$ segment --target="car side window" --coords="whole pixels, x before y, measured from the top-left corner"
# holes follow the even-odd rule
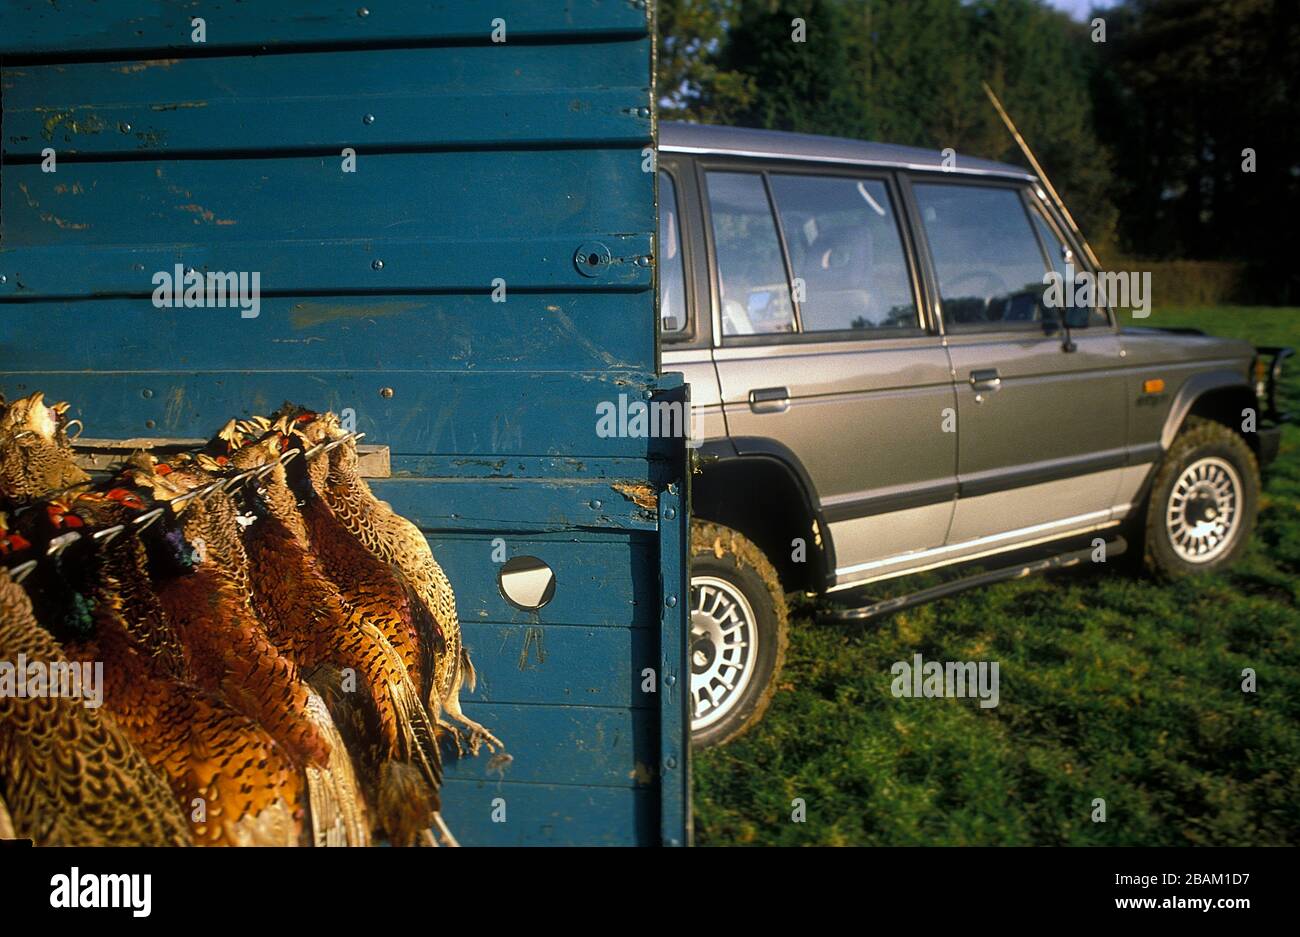
[[[789,333],[795,331],[795,320],[780,243],[762,177],[758,174],[714,171],[706,175],[721,307],[720,311],[723,337],[772,333]]]
[[[1071,272],[1066,269],[1067,247],[1037,205],[1032,205],[1030,212],[1034,227],[1040,238],[1053,269],[1059,274],[1064,283]],[[1107,327],[1109,323],[1105,309],[1095,306],[1089,312],[1089,326],[1094,327]],[[1082,270],[1077,261],[1071,261],[1076,274]]]
[[[1015,189],[961,184],[915,183],[913,189],[936,271],[945,326],[952,331],[1028,328],[1042,328],[1045,314],[1049,322],[1057,317],[1041,303],[1047,266],[1019,193]]]
[[[884,181],[838,177],[772,174],[769,182],[790,258],[803,332],[839,331],[874,332],[919,327],[918,314],[894,208]]]
[[[682,255],[678,205],[674,180],[667,172],[659,171],[658,277],[660,329],[666,335],[683,332],[688,326],[686,303],[685,273]]]

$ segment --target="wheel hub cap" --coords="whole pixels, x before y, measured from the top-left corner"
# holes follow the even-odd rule
[[[1235,468],[1224,459],[1213,457],[1198,460],[1187,467],[1173,486],[1166,511],[1166,525],[1171,545],[1179,558],[1192,563],[1208,563],[1226,552],[1234,543],[1241,511],[1242,487],[1240,477]]]
[[[692,616],[691,664],[692,676],[693,729],[699,730],[719,721],[735,708],[751,678],[757,649],[757,635],[752,607],[741,592],[729,582],[713,577],[693,577],[691,586]]]

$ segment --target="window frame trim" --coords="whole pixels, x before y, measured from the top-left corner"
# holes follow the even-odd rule
[[[689,203],[682,180],[690,171],[689,166],[683,167],[678,159],[655,160],[656,252],[654,295],[657,345],[663,348],[684,348],[696,343],[702,335],[699,327],[698,304],[693,275],[694,266],[692,252],[694,248],[683,206]],[[686,319],[685,328],[670,332],[663,331],[660,310],[660,289],[663,270],[659,258],[659,230],[658,219],[662,197],[659,173],[667,175],[672,183],[677,224],[678,248],[681,260],[684,312]]]
[[[1033,184],[1023,180],[980,177],[962,178],[952,174],[911,171],[899,174],[905,187],[911,208],[919,254],[924,255],[926,272],[932,292],[934,316],[945,337],[959,337],[967,335],[984,336],[998,334],[1025,336],[1059,341],[1064,329],[1060,325],[1050,331],[1037,322],[1022,326],[1011,326],[998,322],[954,328],[945,320],[937,267],[914,188],[914,184],[963,186],[987,189],[991,188],[1009,190],[1015,194],[1025,216],[1025,222],[1044,262],[1048,261],[1041,239],[1035,229],[1026,200]],[[1044,274],[1055,267],[1044,266]]]
[[[1098,272],[1094,270],[1057,218],[1046,200],[1038,198],[1034,188],[1037,183],[1027,185],[1021,193],[1036,237],[1042,242],[1042,237],[1033,221],[1033,217],[1036,212],[1061,243],[1070,249],[1073,255],[1073,262],[1077,271],[1086,271],[1095,278]],[[1115,331],[1116,317],[1108,306],[1097,305],[1092,308],[1101,310],[1106,320],[1106,325],[1095,328],[1108,328]],[[1043,244],[1043,249],[1049,264],[1049,269],[1056,270],[1050,254],[1049,245]]]
[[[775,160],[716,155],[697,157],[695,161],[708,273],[713,329],[713,347],[741,347],[775,344],[812,344],[832,342],[863,342],[924,338],[941,334],[930,315],[929,299],[909,216],[909,209],[895,168],[809,163],[796,160]],[[802,331],[802,313],[794,294],[792,261],[768,176],[773,174],[878,181],[884,183],[895,214],[894,224],[907,269],[918,323],[913,327],[892,329],[877,335],[854,329],[808,332]],[[760,176],[783,258],[788,290],[795,317],[796,331],[788,333],[765,333],[753,335],[723,335],[713,221],[706,176],[709,172],[737,172]]]

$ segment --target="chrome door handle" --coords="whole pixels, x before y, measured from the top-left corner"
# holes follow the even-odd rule
[[[789,407],[789,390],[785,387],[773,387],[750,390],[748,398],[751,411],[755,413],[777,413],[786,411]]]
[[[971,372],[969,381],[973,389],[977,391],[991,391],[1000,389],[1001,379],[997,369],[982,369]]]

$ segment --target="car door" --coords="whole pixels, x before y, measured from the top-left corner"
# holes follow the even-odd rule
[[[910,191],[937,294],[957,395],[959,496],[947,540],[949,552],[980,552],[1015,543],[1035,542],[1108,523],[1122,469],[1125,463],[1126,412],[1119,339],[1104,310],[1091,310],[1086,327],[1062,328],[1061,311],[1044,305],[1044,274],[1061,263],[1062,242],[1021,183],[913,178]]]
[[[833,547],[837,583],[864,577],[880,559],[944,543],[956,490],[956,436],[941,431],[945,411],[955,407],[947,356],[937,333],[926,327],[918,301],[919,278],[899,214],[898,188],[889,174],[775,165],[710,163],[703,173],[713,284],[717,366],[728,427],[739,451],[768,454],[802,463]]]

